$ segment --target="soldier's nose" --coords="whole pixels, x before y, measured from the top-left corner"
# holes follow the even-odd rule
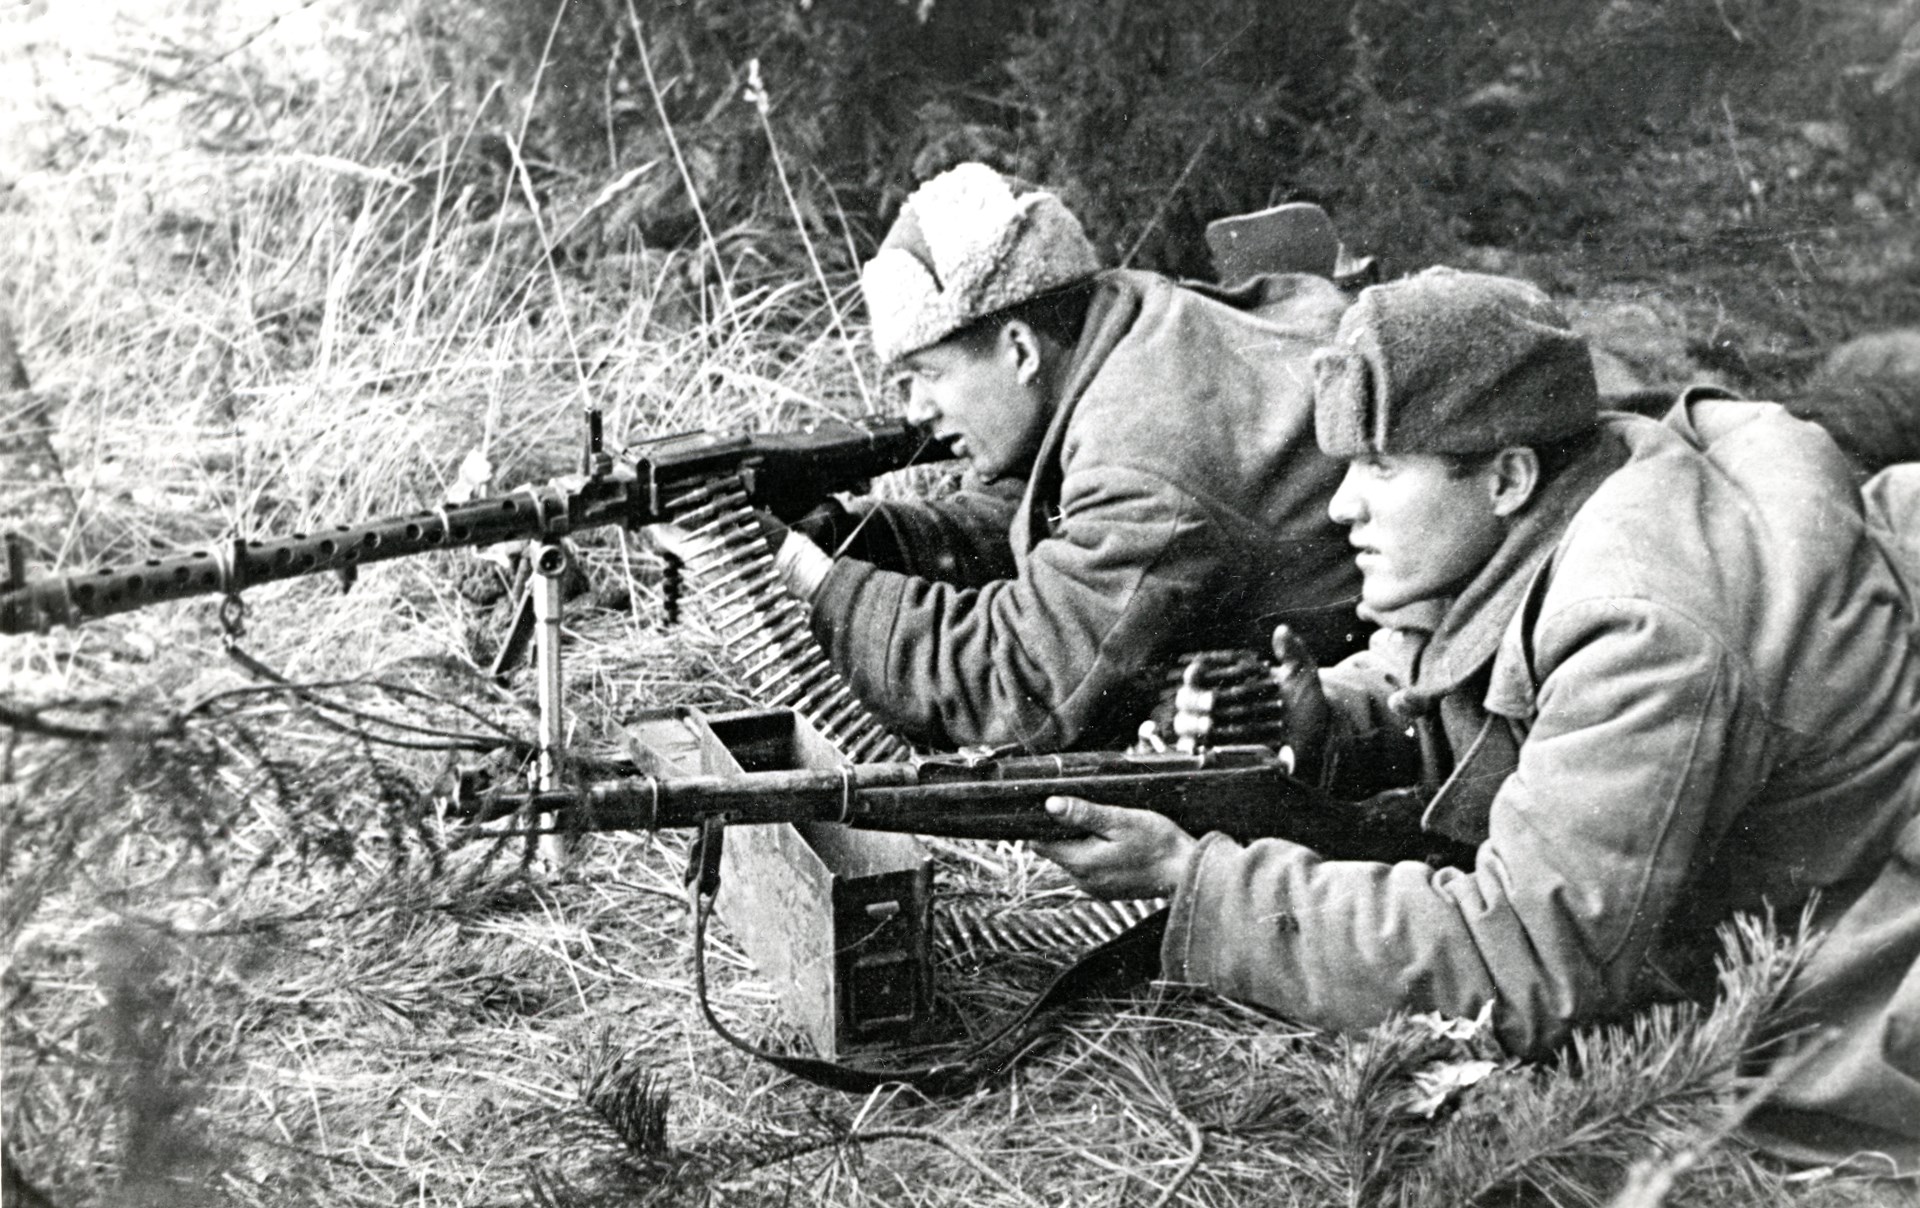
[[[1364,510],[1360,492],[1355,482],[1355,471],[1351,466],[1328,503],[1328,514],[1335,523],[1351,526],[1361,520]]]
[[[916,386],[911,386],[908,391],[905,412],[910,421],[919,424],[930,423],[939,416],[939,410],[923,390]]]

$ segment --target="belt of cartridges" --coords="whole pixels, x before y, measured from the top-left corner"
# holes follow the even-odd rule
[[[872,716],[829,662],[811,632],[804,607],[785,592],[774,569],[773,559],[739,479],[731,477],[709,482],[666,501],[667,512],[691,537],[684,570],[686,579],[761,707],[790,709],[804,717],[854,763],[907,759],[910,749]]]

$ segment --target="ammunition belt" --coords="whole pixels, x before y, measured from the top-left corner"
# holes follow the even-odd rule
[[[853,763],[902,760],[911,754],[907,745],[883,726],[853,694],[813,637],[804,607],[784,591],[742,482],[733,476],[705,483],[666,501],[666,512],[692,537],[684,571],[685,579],[761,707],[790,709],[804,717]]]
[[[933,917],[938,948],[963,962],[976,963],[991,955],[1022,953],[1054,954],[1089,949],[1116,939],[1165,904],[1162,900],[1102,900],[1075,898],[1062,903],[1044,906],[1033,903],[982,905],[938,903]]]

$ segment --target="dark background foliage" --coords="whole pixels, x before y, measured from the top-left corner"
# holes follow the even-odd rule
[[[917,181],[961,159],[979,158],[1061,189],[1113,260],[1198,276],[1208,270],[1201,234],[1207,220],[1301,197],[1324,202],[1359,250],[1417,264],[1475,245],[1514,246],[1603,237],[1616,211],[1600,181],[1653,141],[1749,120],[1844,123],[1861,172],[1896,163],[1886,204],[1910,207],[1920,139],[1914,0],[1540,0],[1264,0],[784,0],[489,0],[487,35],[503,73],[527,85],[545,56],[534,120],[535,144],[559,162],[623,170],[667,158],[661,113],[681,135],[686,166],[716,227],[763,218],[778,199],[769,146],[803,169],[793,183],[804,212],[845,255],[844,218],[858,253]],[[686,239],[697,225],[684,189],[663,187],[633,232],[656,246]],[[771,144],[754,108],[740,102],[756,60],[770,104]],[[1845,187],[1826,199],[1843,219],[1858,190]]]

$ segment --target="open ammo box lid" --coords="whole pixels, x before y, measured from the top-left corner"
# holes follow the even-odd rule
[[[924,1040],[934,1011],[931,959],[931,859],[923,844],[911,835],[857,830],[833,824],[731,826],[725,835],[717,913],[774,989],[783,1014],[808,1035],[819,1055],[835,1059],[860,1046]],[[804,718],[788,710],[706,715],[686,708],[651,712],[625,727],[636,758],[666,775],[720,775],[772,770],[836,768],[849,761]]]

